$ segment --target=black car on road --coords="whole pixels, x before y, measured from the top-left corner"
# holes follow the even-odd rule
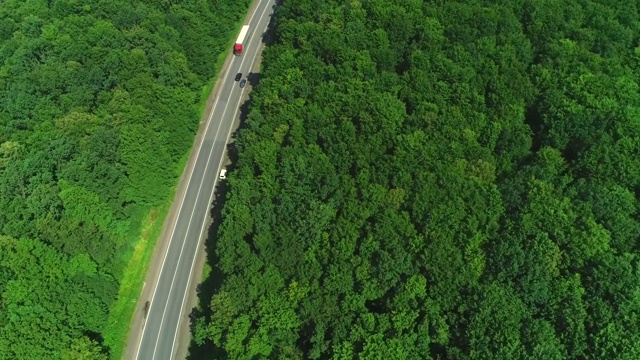
[[[237,75],[235,77],[235,81],[239,81],[242,77],[242,73],[237,73]]]

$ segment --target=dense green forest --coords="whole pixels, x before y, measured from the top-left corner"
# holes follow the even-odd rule
[[[623,0],[286,0],[275,13],[275,44],[265,50],[261,83],[256,88],[244,129],[238,133],[238,167],[228,175],[229,192],[214,247],[214,269],[225,279],[205,305],[196,325],[195,342],[229,359],[623,359],[640,359],[640,292],[638,195],[640,191],[640,28],[638,2]]]
[[[200,93],[214,75],[217,58],[226,48],[248,6],[249,0],[126,1],[122,0],[1,0],[0,5],[0,359],[86,359],[120,358],[118,349],[126,339],[127,317],[116,329],[108,322],[110,309],[117,302],[123,274],[133,249],[141,235],[142,220],[169,200],[199,121]],[[134,264],[134,273],[143,271],[147,264]]]

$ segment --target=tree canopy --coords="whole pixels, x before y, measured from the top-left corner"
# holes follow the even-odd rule
[[[627,1],[577,0],[511,1],[293,0],[284,2],[275,13],[275,44],[265,49],[261,81],[253,95],[246,127],[239,132],[237,168],[227,176],[230,190],[214,245],[215,267],[224,279],[196,322],[196,343],[216,348],[224,359],[640,359],[640,293],[638,191],[640,187],[640,25],[636,3]]]
[[[104,341],[105,337],[127,334],[108,334],[107,316],[118,295],[123,273],[141,232],[141,222],[146,215],[170,199],[173,186],[181,172],[180,165],[188,152],[198,125],[201,90],[215,74],[217,57],[224,51],[238,22],[248,7],[249,0],[130,1],[118,0],[3,0],[0,9],[0,359],[94,359],[119,358]],[[140,272],[146,264],[134,264]]]

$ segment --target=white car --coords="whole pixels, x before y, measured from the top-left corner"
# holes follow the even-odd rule
[[[219,176],[222,180],[226,179],[226,174],[227,170],[226,169],[222,169]]]

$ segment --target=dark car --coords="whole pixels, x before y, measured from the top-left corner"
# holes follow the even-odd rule
[[[244,88],[246,84],[247,80],[245,79],[243,79],[240,83],[240,88]]]
[[[242,77],[242,73],[237,73],[237,75],[235,77],[235,81],[239,81]]]

